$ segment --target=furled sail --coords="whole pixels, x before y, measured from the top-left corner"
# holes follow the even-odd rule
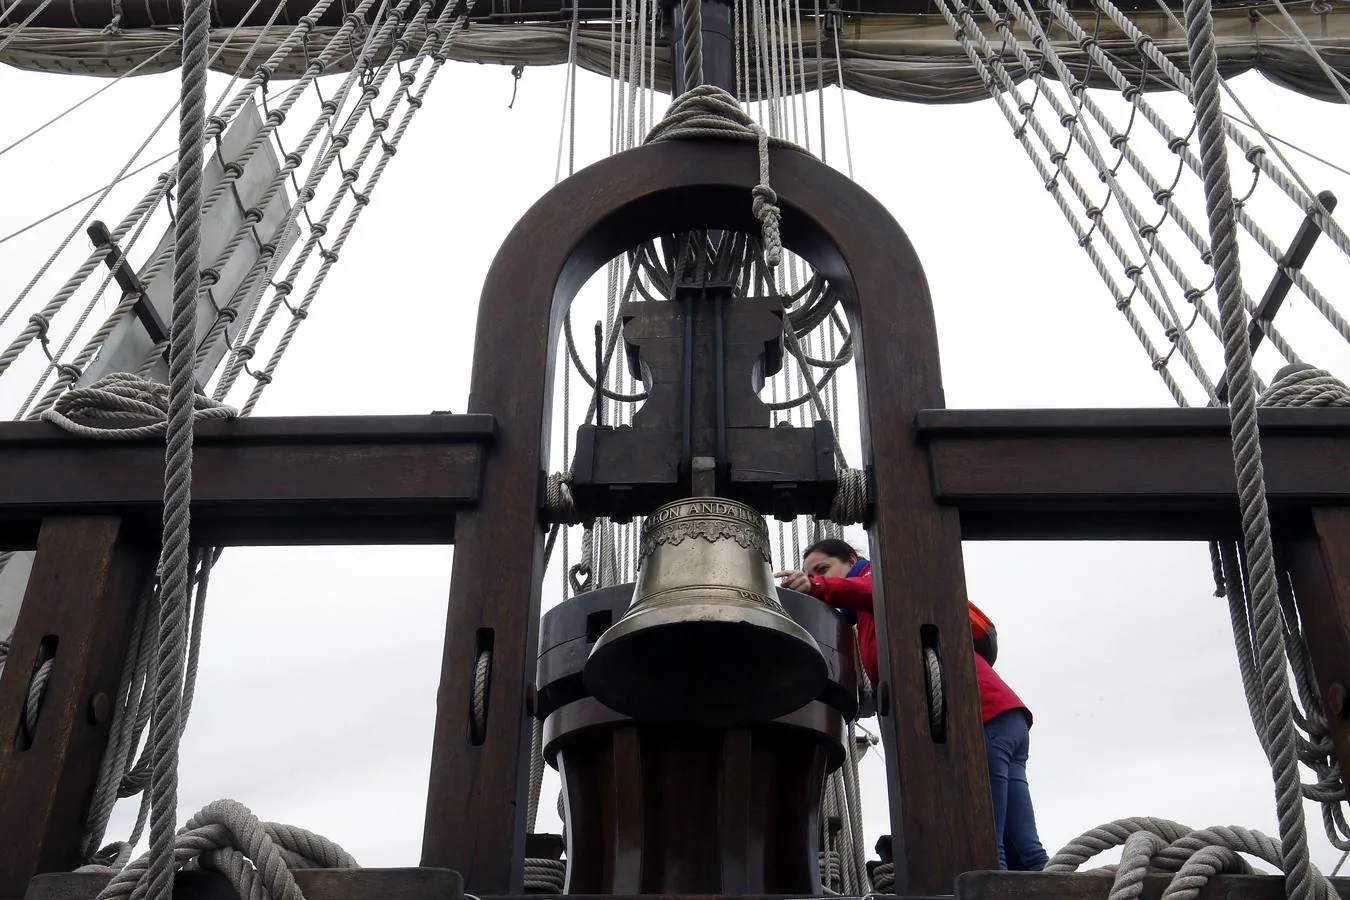
[[[876,13],[861,10],[817,13],[821,7],[802,3],[802,67],[794,91],[843,82],[849,89],[882,98],[933,103],[966,103],[987,97],[985,85],[941,16],[930,12]],[[0,63],[28,70],[101,76],[165,71],[177,66],[176,0],[132,6],[104,0],[51,3],[47,0],[20,0],[0,12]],[[1274,5],[1258,4],[1214,10],[1220,70],[1228,78],[1254,68],[1276,84],[1309,96],[1339,103],[1340,96]],[[559,65],[568,62],[572,10],[565,1],[513,0],[509,3],[483,3],[447,54],[452,60],[527,66]],[[306,7],[296,2],[269,27],[261,13],[240,8],[230,21],[231,3],[217,3],[212,48],[217,70],[235,72],[250,52],[259,60],[287,38]],[[1323,61],[1343,79],[1350,74],[1350,10],[1315,1],[1285,5]],[[1126,71],[1146,73],[1146,90],[1177,90],[1115,25],[1092,9],[1075,9],[1078,24]],[[581,67],[607,77],[622,77],[611,70],[613,42],[625,39],[608,23],[609,3],[601,10],[592,2],[577,6],[576,58]],[[1129,12],[1130,18],[1182,71],[1186,71],[1185,35],[1177,13],[1155,8]],[[291,53],[273,73],[276,78],[295,78],[337,31],[342,13],[317,19],[305,44],[313,53]],[[1084,46],[1057,28],[1050,31],[1055,50],[1079,77],[1095,87],[1113,87],[1098,67],[1090,66]],[[655,82],[658,90],[670,90],[669,23],[665,23],[656,39]],[[1017,81],[1028,75],[1012,49],[1004,49],[1002,63]],[[753,99],[763,93],[755,65],[740,95]],[[339,53],[328,71],[349,71],[353,56]],[[983,29],[996,46],[1001,42],[992,23]],[[408,29],[406,46],[418,46],[418,35]]]

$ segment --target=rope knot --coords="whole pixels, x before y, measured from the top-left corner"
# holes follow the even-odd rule
[[[712,139],[755,141],[757,145],[759,168],[759,181],[752,190],[752,211],[761,226],[761,234],[767,264],[774,267],[781,262],[782,248],[779,227],[781,212],[777,207],[777,196],[770,186],[768,150],[770,146],[797,148],[791,143],[772,137],[739,106],[734,97],[719,87],[712,85],[700,85],[685,92],[672,104],[663,120],[653,127],[645,139],[644,145],[666,140]]]

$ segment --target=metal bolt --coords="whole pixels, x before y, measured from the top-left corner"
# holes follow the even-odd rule
[[[112,711],[112,703],[108,692],[97,692],[90,698],[88,706],[88,715],[91,722],[96,725],[102,725],[110,720]]]
[[[1332,682],[1327,691],[1328,711],[1330,715],[1340,718],[1350,718],[1350,697],[1344,684],[1340,682]]]

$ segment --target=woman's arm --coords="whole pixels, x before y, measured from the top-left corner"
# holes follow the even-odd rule
[[[873,613],[872,579],[870,574],[840,578],[814,577],[810,578],[810,591],[811,595],[834,607],[869,613]]]

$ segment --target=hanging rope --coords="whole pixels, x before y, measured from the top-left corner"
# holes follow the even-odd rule
[[[1316,890],[1306,837],[1291,701],[1285,667],[1285,657],[1256,410],[1256,389],[1243,306],[1233,204],[1222,115],[1210,0],[1187,0],[1185,9],[1188,50],[1194,85],[1192,100],[1196,111],[1217,292],[1224,339],[1224,357],[1230,381],[1229,407],[1245,551],[1251,574],[1250,588],[1255,636],[1260,652],[1257,674],[1261,688],[1263,720],[1258,721],[1275,781],[1282,861],[1288,896],[1294,900],[1310,900]]]
[[[702,86],[704,81],[702,46],[701,0],[683,0],[682,8],[683,70],[685,92]]]
[[[186,635],[190,556],[190,515],[194,411],[196,403],[194,358],[200,266],[203,150],[210,13],[210,0],[186,0],[184,10],[182,79],[174,253],[174,291],[171,317],[161,577],[158,668],[155,687],[155,709],[151,724],[152,759],[150,849],[147,855],[148,900],[171,900],[176,866],[174,834],[177,818],[178,759]]]

